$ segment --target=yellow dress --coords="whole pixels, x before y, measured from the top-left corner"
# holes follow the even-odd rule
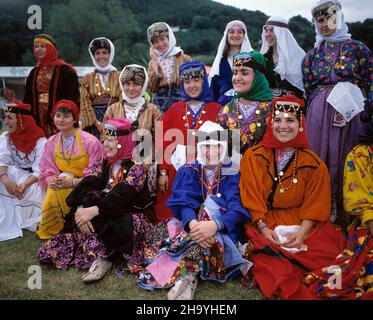
[[[66,198],[74,188],[69,188],[54,190],[52,188],[48,188],[42,207],[42,218],[41,223],[37,232],[38,236],[42,239],[48,239],[54,235],[58,234],[62,230],[64,223],[64,217],[70,210],[66,203]],[[80,152],[77,154],[66,159],[60,150],[61,140],[61,135],[55,149],[54,157],[56,165],[60,171],[72,174],[75,178],[80,178],[84,176],[83,171],[88,165],[89,161],[89,155],[84,151],[79,131],[80,130],[76,130],[76,139]]]

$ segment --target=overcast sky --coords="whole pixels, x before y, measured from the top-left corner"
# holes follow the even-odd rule
[[[307,19],[311,20],[311,7],[318,1],[312,0],[213,0],[228,5],[234,6],[242,9],[253,10],[253,11],[258,10],[264,12],[267,16],[279,15],[288,18],[288,19],[299,14]],[[363,21],[368,18],[373,18],[373,0],[341,0],[343,12],[345,17],[345,21],[350,22]]]

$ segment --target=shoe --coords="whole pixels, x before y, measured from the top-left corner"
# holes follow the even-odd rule
[[[190,300],[192,299],[197,285],[197,279],[195,274],[188,274],[181,279],[177,281],[167,294],[168,300]],[[192,298],[188,299],[188,297]]]
[[[198,284],[196,275],[192,275],[193,277],[193,278],[191,277],[187,280],[189,280],[186,288],[176,299],[177,300],[193,300],[194,293],[197,287],[197,283]]]
[[[103,278],[108,270],[112,267],[112,263],[108,260],[99,258],[94,261],[90,268],[88,272],[83,275],[82,278],[83,282],[86,283],[97,281]]]

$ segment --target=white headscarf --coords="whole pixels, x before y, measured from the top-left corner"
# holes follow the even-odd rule
[[[168,31],[169,47],[167,52],[163,53],[159,52],[160,51],[155,50],[155,52],[158,58],[162,58],[165,59],[176,55],[181,52],[182,52],[182,49],[180,47],[176,47],[176,39],[174,34],[171,28],[167,23],[163,22],[167,27]],[[158,22],[153,24],[147,29],[147,34],[149,34],[149,31],[154,25],[160,23]],[[149,42],[152,46],[151,40],[152,39],[148,39]]]
[[[96,70],[101,72],[105,73],[113,71],[117,71],[117,70],[112,64],[115,54],[115,48],[112,42],[108,39],[104,37],[99,37],[94,39],[90,42],[90,43],[88,47],[89,55],[90,53],[91,58]],[[91,51],[90,48],[92,44],[95,40],[107,40],[110,46],[110,54],[108,64],[104,67],[99,66],[95,59],[94,55]]]
[[[276,26],[272,26],[276,37],[276,46],[278,54],[278,62],[274,70],[279,74],[282,80],[286,79],[291,84],[304,92],[302,69],[302,61],[306,54],[304,50],[300,47],[290,30],[284,26],[285,27]],[[264,25],[262,35],[262,45],[260,53],[264,54],[268,52],[269,48],[268,41],[266,40]],[[281,17],[271,17],[266,21],[268,22],[272,21],[282,23],[288,25],[288,20]]]
[[[147,89],[148,83],[148,74],[145,68],[139,65],[135,64],[131,64],[124,67],[120,74],[119,81],[123,99],[131,106],[134,108],[132,110],[126,108],[126,117],[130,119],[131,121],[132,122],[136,120],[141,108],[145,103],[146,102],[144,97],[143,97]],[[143,87],[141,92],[139,96],[133,99],[129,98],[124,92],[123,87],[123,75],[126,69],[130,69],[131,68],[140,68],[144,71],[145,77],[145,79]]]
[[[314,24],[316,33],[316,37],[315,48],[319,48],[321,43],[324,41],[329,42],[341,42],[346,40],[351,39],[351,34],[347,32],[349,32],[348,27],[344,20],[344,15],[342,11],[343,10],[338,10],[336,14],[337,16],[337,29],[335,33],[333,35],[329,36],[323,36],[318,30],[316,21],[314,21]],[[341,6],[341,2],[338,0],[318,0],[316,4],[311,8],[312,13],[314,9],[326,3],[331,2],[332,2],[337,5]]]
[[[222,147],[222,151],[219,158],[219,163],[224,161],[223,160],[225,159],[227,151],[227,143],[226,141],[222,141],[215,139],[211,139],[207,140],[201,141],[197,143],[197,160],[200,164],[205,165],[207,164],[206,161],[205,157],[203,157],[201,147],[204,145],[221,145]],[[219,131],[223,133],[224,133],[224,129],[218,124],[211,121],[206,121],[197,131],[197,137],[199,133],[204,133],[202,134],[206,135]],[[216,137],[212,136],[214,138],[218,138]]]
[[[245,34],[244,33],[243,43],[242,41],[240,52],[248,52],[253,51],[253,49],[250,42],[247,34],[247,30],[246,26],[242,21],[238,20],[234,20],[234,21],[229,22],[226,27],[222,38],[219,45],[216,56],[213,63],[209,76],[209,84],[211,84],[211,80],[215,75],[219,75],[220,70],[220,64],[227,41],[227,38],[228,30],[234,26],[238,26],[243,29]]]

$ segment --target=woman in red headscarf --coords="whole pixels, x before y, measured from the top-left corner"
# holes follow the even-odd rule
[[[108,120],[105,124],[103,135],[104,157],[102,175],[85,177],[76,187],[67,198],[67,203],[71,208],[70,213],[66,216],[63,230],[43,244],[38,253],[38,258],[41,263],[52,263],[57,269],[66,269],[72,265],[82,269],[90,268],[89,272],[83,275],[83,282],[89,282],[96,281],[102,278],[114,262],[123,261],[123,257],[131,264],[143,264],[143,253],[145,237],[153,227],[151,208],[152,201],[147,183],[147,171],[143,162],[135,163],[132,154],[136,143],[133,138],[133,132],[135,128],[127,118]]]
[[[46,34],[39,34],[34,39],[34,44],[33,51],[38,63],[31,71],[27,79],[25,93],[23,101],[32,106],[32,111],[37,123],[44,131],[47,137],[49,137],[58,132],[50,115],[53,106],[60,100],[65,99],[73,101],[79,106],[79,101],[80,97],[78,76],[74,68],[63,60],[58,58],[58,54],[56,45],[52,37]]]
[[[45,194],[41,187],[37,184],[40,173],[39,164],[43,151],[44,145],[46,141],[43,130],[37,126],[31,112],[31,107],[15,100],[6,106],[4,123],[6,131],[0,137],[0,241],[12,239],[22,235],[22,229],[26,228],[35,232],[36,224],[40,219],[40,209]]]
[[[77,183],[85,176],[97,174],[101,170],[102,147],[100,141],[92,135],[84,131],[77,128],[79,119],[79,110],[77,106],[73,101],[67,100],[61,100],[54,105],[52,112],[54,123],[59,132],[48,139],[45,146],[40,166],[41,173],[40,178],[40,183],[47,191],[42,208],[42,218],[41,223],[37,232],[40,238],[46,239],[56,234],[62,229],[64,221],[63,217],[68,213],[70,209],[66,203],[66,199]]]
[[[240,192],[243,205],[251,213],[252,221],[246,228],[246,234],[249,240],[246,249],[247,258],[253,261],[252,275],[263,293],[268,299],[278,296],[284,299],[312,299],[316,297],[302,281],[302,273],[328,266],[345,245],[343,234],[329,223],[331,204],[329,176],[326,165],[308,147],[308,142],[305,130],[304,109],[303,101],[293,96],[285,96],[272,100],[273,108],[265,135],[260,144],[247,150],[241,162]]]

